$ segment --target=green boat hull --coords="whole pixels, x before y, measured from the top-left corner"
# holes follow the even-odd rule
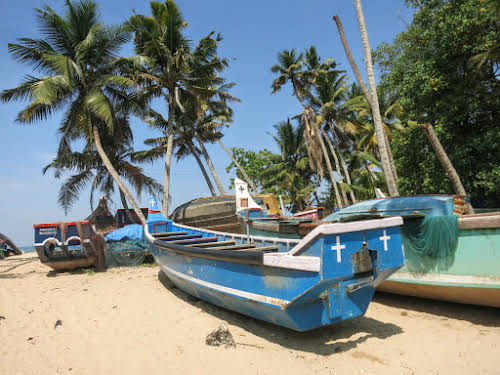
[[[380,291],[455,302],[488,306],[500,307],[500,227],[492,228],[460,229],[457,250],[448,257],[438,259],[424,256],[417,256],[410,253],[405,254],[405,266],[377,288]]]

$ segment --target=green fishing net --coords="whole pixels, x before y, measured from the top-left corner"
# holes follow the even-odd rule
[[[106,259],[106,263],[108,267],[135,266],[142,264],[146,256],[145,250],[147,250],[147,246],[144,241],[130,240],[120,241],[107,243],[107,251],[105,255]]]
[[[412,219],[406,220],[402,228],[402,235],[405,251],[406,265],[409,270],[413,272],[427,272],[433,269],[440,270],[444,270],[450,267],[453,263],[454,259],[454,255],[458,245],[458,236],[459,232],[458,223],[458,218],[455,214],[445,216],[427,216],[422,219]]]

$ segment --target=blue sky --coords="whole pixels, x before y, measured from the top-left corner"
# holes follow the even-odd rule
[[[280,50],[295,48],[301,51],[314,44],[322,58],[333,57],[348,74],[352,77],[332,16],[338,14],[342,21],[355,59],[361,66],[363,55],[353,1],[260,1],[247,2],[222,0],[209,2],[183,0],[178,3],[189,26],[185,33],[195,42],[213,30],[221,33],[224,39],[219,50],[220,55],[230,59],[230,66],[224,75],[237,85],[231,92],[243,101],[234,105],[234,123],[225,132],[224,143],[229,147],[240,147],[256,150],[266,148],[277,151],[272,139],[266,132],[271,131],[273,124],[299,113],[300,108],[289,87],[272,96],[270,86],[274,78],[270,70]],[[13,121],[25,103],[0,103],[0,231],[22,246],[33,242],[33,224],[38,223],[84,219],[90,212],[88,191],[82,191],[80,199],[66,216],[57,203],[60,182],[51,175],[42,175],[41,169],[54,158],[58,142],[57,130],[60,118],[57,114],[46,121],[24,126]],[[0,8],[3,15],[0,27],[0,90],[17,86],[24,75],[33,73],[30,68],[14,61],[7,51],[7,44],[21,37],[37,37],[37,27],[33,9],[43,7],[46,3],[59,12],[63,9],[64,0],[24,0],[20,1],[2,1]],[[390,41],[411,22],[412,11],[405,6],[403,0],[365,1],[363,5],[371,45],[373,49],[383,41]],[[172,164],[171,209],[193,198],[209,195],[209,190],[193,158],[188,158]],[[99,2],[102,19],[109,24],[124,22],[131,14],[133,9],[138,13],[149,14],[149,2],[133,0],[103,0]],[[232,177],[225,172],[225,168],[230,162],[228,156],[216,145],[208,145],[208,150],[226,187]],[[134,118],[133,125],[137,148],[141,147],[143,139],[155,135],[140,121]],[[147,173],[161,182],[163,177],[162,161],[144,167]],[[125,56],[133,55],[132,45],[127,45],[121,53]],[[141,204],[146,204],[148,196],[141,196]],[[117,209],[119,198],[110,206]],[[157,110],[164,111],[161,106]]]

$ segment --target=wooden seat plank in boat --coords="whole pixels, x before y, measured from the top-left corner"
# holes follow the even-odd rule
[[[200,243],[188,244],[184,246],[191,247],[198,247],[202,248],[211,247],[217,247],[229,245],[236,245],[236,244],[235,240],[227,240],[229,241],[210,242],[204,243]]]
[[[243,249],[237,249],[234,251],[247,251],[266,252],[277,252],[278,250],[278,246],[266,246],[262,247],[259,247]]]
[[[163,241],[170,241],[188,239],[201,238],[202,236],[202,234],[191,234],[187,235],[172,236],[162,237],[155,237]]]
[[[161,237],[176,235],[182,235],[187,234],[187,231],[176,231],[172,232],[162,232],[152,233],[152,236],[156,238]]]
[[[234,250],[247,249],[251,249],[256,247],[256,244],[240,244],[238,245],[231,245],[216,247],[211,247],[211,249],[218,250]]]
[[[165,241],[169,243],[182,245],[189,244],[211,242],[217,242],[218,238],[216,237],[204,237],[202,238],[183,239],[177,240],[169,241]]]

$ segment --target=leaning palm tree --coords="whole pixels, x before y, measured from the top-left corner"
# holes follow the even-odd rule
[[[81,152],[72,151],[71,146],[63,141],[59,148],[56,158],[43,169],[43,173],[53,170],[56,178],[61,178],[67,173],[74,173],[65,179],[60,189],[58,199],[59,203],[67,213],[75,201],[79,199],[81,190],[90,184],[90,206],[93,211],[94,195],[96,191],[102,192],[109,198],[115,191],[115,182],[91,144],[87,144]],[[132,133],[128,124],[122,124],[114,127],[114,134],[110,135],[105,132],[101,135],[103,148],[108,156],[115,170],[135,189],[139,197],[145,189],[149,194],[156,195],[161,192],[162,186],[149,176],[145,175],[141,167],[137,166],[131,161],[133,140]],[[119,190],[122,205],[127,215],[132,219],[124,193]],[[126,117],[120,116],[118,122],[129,122]]]
[[[312,107],[305,102],[305,98],[308,94],[314,78],[317,72],[310,69],[306,69],[303,54],[296,55],[294,48],[290,51],[284,50],[278,54],[278,63],[271,67],[271,72],[279,74],[272,84],[272,93],[276,93],[289,81],[292,85],[294,94],[303,108],[302,120],[305,126],[304,129],[307,141],[307,150],[311,167],[321,178],[323,174],[323,160],[325,161],[331,182],[334,188],[338,207],[342,207],[343,203],[339,191],[333,172],[326,147],[320,133],[315,112]],[[317,54],[314,45],[306,52],[310,55]]]
[[[180,98],[181,93],[187,93],[204,98],[208,98],[214,95],[214,84],[222,83],[223,79],[215,74],[227,67],[227,60],[216,57],[217,45],[223,39],[218,35],[210,34],[200,40],[196,47],[193,51],[189,41],[183,34],[183,29],[187,26],[178,7],[173,0],[167,0],[163,3],[154,1],[150,2],[151,16],[139,15],[132,16],[128,22],[128,26],[134,33],[134,45],[143,69],[136,77],[150,96],[166,99],[168,106],[168,115],[167,144],[165,156],[164,194],[162,211],[164,215],[168,215],[168,199],[170,187],[170,173],[174,136],[174,119],[176,107],[183,108]]]
[[[377,137],[377,143],[379,150],[380,157],[384,172],[390,196],[397,196],[399,195],[396,184],[396,178],[393,171],[388,149],[391,146],[385,141],[384,132],[379,106],[374,73],[372,63],[371,49],[370,48],[367,31],[361,4],[361,0],[354,0],[364,52],[365,63],[370,90],[370,99],[369,103],[371,104],[373,113],[375,133]]]
[[[134,86],[130,79],[117,75],[116,55],[124,43],[129,39],[129,35],[122,26],[107,26],[100,22],[96,4],[89,0],[72,1],[66,0],[66,14],[61,16],[48,6],[36,10],[38,20],[40,24],[41,39],[21,38],[18,43],[12,43],[8,45],[9,52],[20,62],[29,64],[45,75],[40,77],[28,76],[20,86],[4,91],[0,94],[0,99],[6,102],[16,100],[28,99],[32,102],[18,114],[17,121],[23,123],[29,123],[45,119],[58,110],[65,109],[60,129],[63,139],[71,140],[82,138],[89,144],[93,143],[106,168],[132,205],[141,221],[146,222],[139,206],[109,160],[101,144],[101,133],[111,134],[113,127],[117,126],[112,101]]]
[[[357,125],[351,120],[354,109],[358,107],[359,98],[349,98],[348,93],[347,78],[342,71],[335,70],[337,64],[333,60],[329,63],[323,63],[321,69],[315,68],[318,72],[315,78],[313,89],[309,94],[308,99],[313,107],[318,113],[318,122],[326,124],[325,130],[328,128],[332,134],[333,142],[331,142],[329,137],[325,133],[325,138],[331,150],[340,182],[340,187],[344,201],[347,203],[342,174],[340,170],[341,164],[349,189],[350,198],[354,204],[356,201],[356,197],[351,185],[351,179],[339,147],[341,139],[348,139],[349,134],[357,133]]]

